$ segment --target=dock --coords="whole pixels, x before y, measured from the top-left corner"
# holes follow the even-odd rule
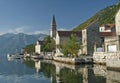
[[[93,63],[93,58],[89,56],[90,57],[79,57],[75,58],[65,57],[53,57],[53,60],[56,61],[65,63],[70,64],[88,64]]]

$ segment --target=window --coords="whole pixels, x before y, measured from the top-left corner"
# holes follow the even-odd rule
[[[117,45],[108,45],[108,52],[117,52]]]

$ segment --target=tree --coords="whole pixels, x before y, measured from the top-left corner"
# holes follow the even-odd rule
[[[25,52],[30,53],[34,53],[35,51],[35,45],[31,44],[29,46],[28,44],[25,48]]]
[[[68,53],[68,48],[67,43],[69,42],[65,41],[62,41],[61,45],[57,47],[60,49],[63,49],[61,50],[64,55],[64,56],[68,56],[69,52]]]
[[[76,57],[81,45],[81,42],[77,40],[77,37],[73,34],[71,34],[70,39],[71,40],[66,41],[61,44],[62,52],[66,55],[68,56],[69,53],[72,57]]]
[[[42,51],[46,52],[50,52],[54,50],[55,50],[55,41],[49,36],[48,36],[44,38],[44,43],[42,47]]]

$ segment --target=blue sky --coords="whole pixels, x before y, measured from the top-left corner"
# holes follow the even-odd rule
[[[8,33],[18,33],[22,32],[31,34],[34,33],[43,33],[48,34],[49,32],[50,25],[51,21],[53,15],[55,15],[57,25],[57,29],[61,29],[70,30],[72,29],[92,16],[100,10],[106,7],[117,3],[119,1],[117,0],[0,0],[0,34]]]

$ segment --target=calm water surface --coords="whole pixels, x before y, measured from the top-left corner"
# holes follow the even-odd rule
[[[7,58],[5,57],[0,57],[0,83],[120,83],[120,72],[111,70],[107,70],[105,66],[97,65],[69,65],[56,62],[52,61],[34,60],[7,60]]]

